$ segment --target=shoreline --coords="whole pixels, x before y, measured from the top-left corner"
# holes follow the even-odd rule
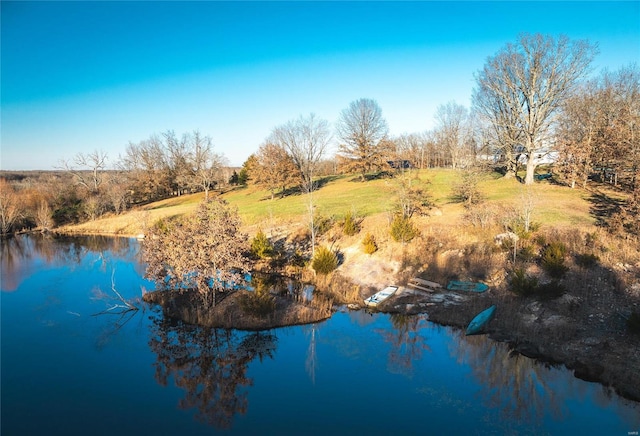
[[[423,245],[408,248],[401,253],[390,243],[373,255],[364,255],[359,247],[361,236],[341,238],[344,261],[333,274],[339,274],[356,290],[348,300],[339,303],[357,303],[361,308],[365,298],[387,285],[395,284],[411,292],[400,292],[382,304],[377,311],[389,313],[427,314],[431,322],[464,330],[474,315],[493,304],[497,305],[496,315],[487,327],[486,334],[493,340],[508,343],[513,351],[541,362],[564,366],[573,372],[576,377],[612,388],[624,398],[640,402],[640,373],[635,369],[640,368],[640,334],[629,333],[619,313],[630,310],[640,312],[640,263],[620,267],[599,265],[591,270],[576,269],[565,279],[568,289],[562,297],[555,299],[520,297],[511,292],[506,281],[506,263],[503,259],[490,266],[495,257],[480,261],[490,287],[486,293],[474,295],[455,294],[461,296],[463,301],[438,300],[438,292],[431,294],[404,288],[410,277],[420,277],[446,285],[446,268],[439,277],[432,274],[429,266],[437,268],[440,263],[450,266],[447,261],[465,258],[465,244],[449,242],[443,247],[430,248],[429,258],[419,251]],[[90,233],[84,229],[74,232],[65,229],[57,234],[72,236],[86,235],[136,238],[136,236],[103,232]],[[244,328],[231,322],[217,325],[226,328]],[[259,328],[265,329],[281,327],[282,323],[266,324]],[[463,268],[457,272],[463,278],[468,274]],[[300,324],[289,318],[288,325]],[[405,259],[411,259],[412,264],[406,265]]]
[[[497,305],[496,315],[483,331],[489,339],[507,344],[515,352],[545,364],[561,365],[572,371],[575,377],[590,382],[595,382],[612,389],[624,399],[640,402],[640,374],[637,370],[640,366],[640,335],[618,330],[619,325],[602,327],[601,322],[586,329],[575,329],[576,320],[560,314],[562,302],[550,302],[544,306],[532,299],[522,300],[490,290],[483,294],[471,295],[445,291],[449,294],[457,294],[459,298],[450,298],[434,303],[433,299],[440,300],[437,293],[420,295],[417,291],[410,290],[386,301],[377,310],[384,313],[427,314],[430,322],[464,330],[475,315],[493,304]],[[540,315],[530,324],[522,312],[536,310]],[[557,331],[563,324],[569,333]]]

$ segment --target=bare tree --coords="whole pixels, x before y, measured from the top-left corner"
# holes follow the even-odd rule
[[[107,152],[95,150],[87,154],[81,153],[76,154],[71,164],[68,160],[61,161],[61,168],[73,175],[77,183],[85,188],[91,193],[97,193],[103,181],[103,173],[107,166],[108,162],[108,157]]]
[[[192,160],[192,153],[190,139],[188,134],[184,134],[178,139],[174,131],[170,130],[162,134],[164,141],[164,151],[168,159],[169,173],[173,191],[179,196],[191,185],[193,179],[190,164]]]
[[[437,126],[435,131],[437,140],[442,148],[446,150],[453,168],[457,168],[461,166],[465,158],[473,152],[471,148],[473,133],[471,119],[467,108],[454,102],[450,102],[445,105],[440,105],[437,109],[435,116]]]
[[[637,141],[640,136],[640,69],[633,65],[614,72],[605,71],[601,76],[586,83],[575,91],[562,106],[556,131],[556,140],[559,146],[561,169],[573,188],[577,180],[581,181],[582,187],[586,185],[588,176],[596,170],[600,171],[603,180],[629,188],[632,192],[640,183],[640,148]]]
[[[314,176],[321,161],[331,137],[327,121],[316,117],[314,113],[306,117],[300,117],[274,129],[271,136],[272,141],[286,150],[293,160],[301,176],[303,190],[307,193],[308,199],[309,223],[311,232],[312,252],[315,253],[315,241],[316,231],[313,192],[315,188]]]
[[[593,167],[598,133],[598,120],[601,116],[596,82],[591,81],[578,89],[576,93],[565,100],[563,104],[556,131],[556,139],[559,155],[558,168],[573,189],[579,180],[583,188],[586,186],[589,174],[593,171]]]
[[[339,153],[344,167],[349,171],[359,172],[363,181],[367,173],[382,167],[387,157],[381,146],[388,135],[388,126],[382,115],[382,111],[375,100],[364,98],[351,102],[348,108],[342,110],[337,126],[337,134],[343,142],[339,146]]]
[[[52,215],[52,211],[46,199],[42,198],[38,204],[34,214],[34,219],[37,227],[43,231],[48,231],[52,229],[54,225],[54,223]]]
[[[307,117],[300,117],[274,129],[271,138],[274,143],[284,148],[292,158],[301,175],[302,181],[302,188],[308,193],[314,190],[315,183],[313,179],[316,174],[317,168],[326,150],[328,144],[331,138],[328,122],[325,120],[317,118],[315,114],[311,114]]]
[[[585,75],[591,62],[597,51],[595,46],[584,40],[570,41],[565,35],[555,39],[550,36],[522,34],[517,44],[508,44],[494,56],[488,59],[482,71],[476,76],[477,86],[474,97],[477,110],[493,123],[496,131],[500,133],[500,139],[511,141],[517,140],[526,161],[525,184],[532,184],[537,163],[534,156],[548,146],[555,115],[562,102],[572,91],[578,80]]]
[[[287,186],[296,184],[300,179],[300,173],[293,160],[286,150],[280,146],[268,141],[261,145],[255,156],[256,160],[252,173],[256,183],[269,190],[273,199],[276,191],[278,188],[283,196]]]
[[[158,199],[165,198],[171,194],[171,187],[168,158],[166,155],[161,139],[156,135],[152,135],[149,139],[137,143],[129,143],[126,149],[124,156],[120,158],[120,166],[126,173],[130,180],[131,188],[133,192],[132,198],[134,202],[154,201]]]
[[[106,185],[105,196],[108,202],[115,212],[116,214],[120,214],[126,207],[128,195],[131,193],[127,183],[126,175],[119,171],[114,171],[109,174]]]
[[[601,168],[609,168],[613,170],[616,182],[621,178],[624,183],[632,192],[640,190],[640,148],[639,144],[640,132],[640,71],[637,65],[632,65],[615,72],[604,72],[599,83],[599,103],[602,113],[599,129],[600,133],[599,142],[597,151]]]
[[[248,251],[247,236],[239,232],[241,222],[238,213],[223,201],[215,199],[202,202],[195,212],[176,222],[165,221],[161,224],[151,228],[148,235],[143,242],[143,259],[148,264],[145,277],[154,280],[160,288],[179,289],[187,289],[198,293],[204,302],[212,306],[216,304],[216,295],[221,292],[231,292],[233,288],[230,284],[240,285],[245,283],[245,278],[249,265],[244,253]]]
[[[427,139],[424,134],[412,133],[410,134],[403,134],[394,139],[393,142],[395,146],[395,155],[396,159],[407,160],[411,162],[416,167],[423,169],[429,165],[429,160],[430,152]]]
[[[478,86],[474,91],[473,99],[474,103],[474,111],[479,117],[481,121],[481,128],[489,146],[505,165],[505,178],[517,177],[518,153],[522,139],[523,133],[519,126],[517,118],[517,111],[513,109],[507,99],[503,99],[502,95],[511,95],[513,99],[517,98],[514,93],[516,92],[511,86],[499,77],[485,77],[482,82],[478,82]]]
[[[192,157],[191,166],[193,173],[193,185],[205,191],[205,200],[209,199],[209,190],[214,186],[220,183],[221,179],[221,168],[224,162],[224,157],[214,152],[212,142],[209,136],[203,136],[196,130],[190,138],[192,145]]]

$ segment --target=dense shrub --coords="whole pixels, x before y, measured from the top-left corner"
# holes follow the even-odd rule
[[[351,212],[347,212],[347,213],[342,224],[342,228],[345,235],[350,236],[356,235],[360,230],[360,222]]]
[[[466,208],[482,203],[484,200],[484,196],[480,190],[478,185],[482,176],[482,172],[479,169],[474,168],[470,169],[467,169],[462,172],[459,182],[454,185],[452,190],[453,198],[460,202],[464,203]]]
[[[564,264],[567,248],[562,242],[550,242],[544,249],[542,255],[541,265],[546,272],[553,278],[561,278],[568,269]]]
[[[322,275],[326,275],[330,273],[336,269],[338,265],[338,260],[336,254],[331,250],[323,246],[322,246],[317,249],[312,262],[312,267],[317,273]]]
[[[543,247],[547,244],[545,236],[541,234],[537,234],[533,239],[533,242],[538,245],[538,246]]]
[[[535,295],[543,299],[553,299],[557,298],[561,296],[566,292],[566,288],[559,282],[555,280],[545,284],[539,285],[535,291]]]
[[[314,219],[314,225],[316,232],[316,236],[322,236],[330,230],[334,223],[333,217],[328,217],[317,215]]]
[[[524,262],[531,262],[536,256],[534,249],[531,245],[528,245],[524,246],[518,250],[516,256],[519,261]]]
[[[523,268],[516,268],[511,274],[509,280],[511,291],[521,296],[525,297],[529,296],[534,295],[537,289],[538,285],[538,279],[535,277],[527,275]]]
[[[261,259],[269,258],[273,255],[274,251],[274,247],[265,234],[262,230],[259,230],[255,237],[253,239],[251,243],[251,253],[255,256]]]
[[[363,246],[363,249],[364,253],[368,254],[372,254],[377,251],[378,247],[375,240],[374,236],[370,234],[367,234],[363,240],[362,242]]]
[[[407,218],[400,215],[396,215],[391,225],[391,230],[390,232],[393,239],[397,242],[401,242],[405,243],[410,241],[418,235],[418,231],[413,224],[410,218]]]
[[[302,268],[306,266],[309,260],[300,250],[296,249],[292,255],[289,258],[287,263],[291,266],[296,267]]]
[[[64,204],[53,210],[53,220],[56,226],[75,223],[79,222],[82,215],[82,204],[81,200],[74,199],[74,200]]]
[[[522,217],[515,217],[507,222],[506,226],[508,230],[516,234],[521,239],[526,240],[530,238],[533,233],[537,232],[540,228],[541,224],[538,222],[529,222],[527,231],[527,224]]]

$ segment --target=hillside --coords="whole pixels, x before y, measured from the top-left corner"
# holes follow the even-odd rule
[[[362,217],[386,216],[387,211],[392,210],[394,198],[394,179],[379,179],[361,182],[352,176],[342,175],[324,179],[321,186],[313,195],[317,213],[322,216],[339,219],[351,211]],[[272,200],[269,192],[253,186],[235,189],[222,195],[228,202],[236,206],[249,232],[258,227],[267,228],[306,222],[308,203],[307,196],[296,193],[281,198],[277,196]],[[64,232],[75,233],[97,233],[127,236],[143,234],[146,227],[162,218],[178,216],[190,212],[204,198],[202,193],[172,198],[140,207],[117,216],[109,216],[93,221],[60,229]],[[589,226],[595,224],[595,219],[590,213],[592,205],[589,201],[590,193],[580,190],[572,190],[548,181],[541,181],[531,187],[531,198],[534,203],[532,220],[545,225],[562,227],[571,226]],[[431,194],[435,206],[427,222],[433,224],[458,225],[465,209],[452,198],[452,188],[457,183],[460,171],[435,169],[416,171],[415,175]],[[486,175],[478,186],[486,198],[485,206],[489,208],[504,209],[518,206],[526,195],[524,186],[514,180],[506,180],[494,175]]]

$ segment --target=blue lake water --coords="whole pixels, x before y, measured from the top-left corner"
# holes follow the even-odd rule
[[[104,435],[297,434],[569,434],[628,435],[640,430],[640,408],[597,384],[580,381],[564,368],[547,367],[520,355],[511,356],[505,346],[482,337],[464,337],[460,331],[435,325],[422,316],[407,317],[361,312],[339,312],[326,322],[259,332],[203,329],[163,319],[160,312],[137,301],[138,311],[125,311],[113,288],[128,301],[139,299],[144,289],[153,289],[153,284],[144,280],[136,240],[92,237],[56,239],[40,236],[22,236],[1,242],[1,435]]]

